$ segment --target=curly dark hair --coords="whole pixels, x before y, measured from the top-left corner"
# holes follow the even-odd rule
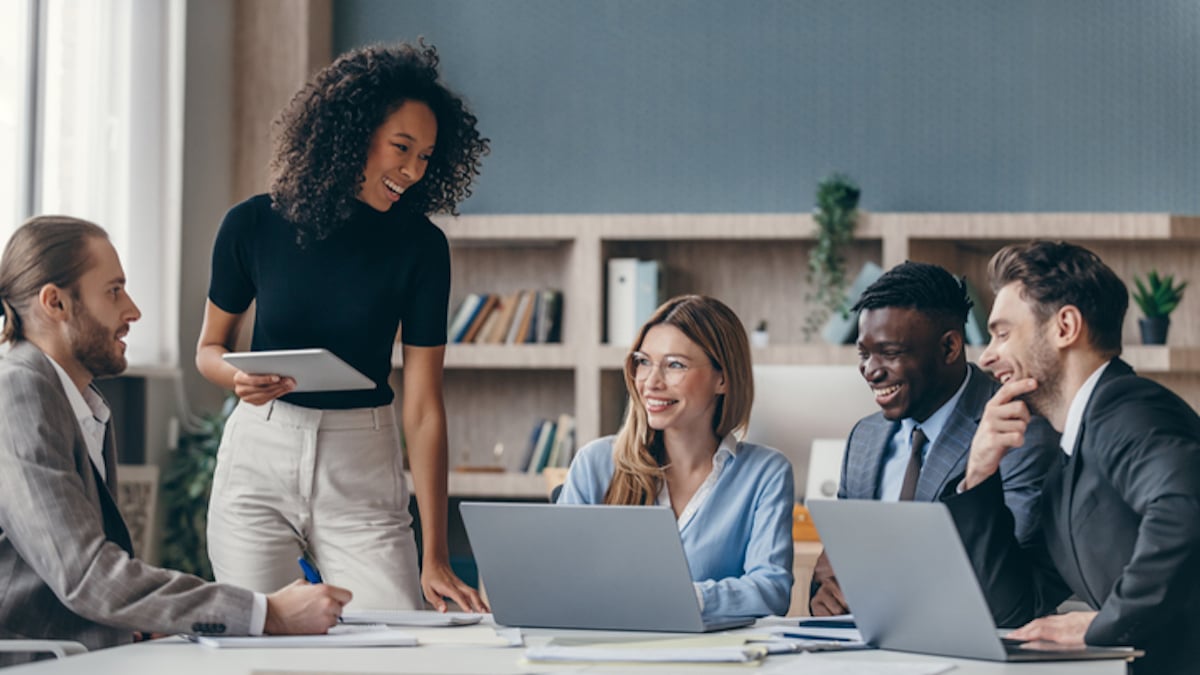
[[[957,278],[944,268],[932,264],[908,261],[892,268],[869,286],[851,309],[852,312],[895,307],[913,308],[934,319],[945,329],[963,331],[969,311],[973,304],[966,291],[965,280]]]
[[[457,204],[471,194],[470,183],[479,173],[480,158],[489,152],[489,141],[476,131],[477,118],[467,110],[462,99],[440,81],[437,69],[439,61],[436,49],[420,40],[417,45],[402,44],[370,46],[347,52],[316,74],[292,99],[275,122],[277,134],[271,164],[272,178],[270,193],[275,210],[298,227],[298,241],[302,246],[310,237],[320,241],[349,219],[363,180],[367,155],[374,132],[407,100],[420,101],[431,107],[438,125],[435,149],[423,178],[406,191],[394,208],[421,214],[441,212],[457,213]]]

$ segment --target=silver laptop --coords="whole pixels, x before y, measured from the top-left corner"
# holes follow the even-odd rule
[[[747,625],[754,620],[750,617],[704,623],[673,513],[669,507],[485,503],[464,502],[459,507],[496,623],[510,626],[676,632],[703,632]]]
[[[1129,648],[1075,647],[1046,642],[1021,642],[1002,640],[947,507],[940,503],[820,500],[807,503],[863,640],[874,646],[894,650],[998,661],[1035,661],[1121,658],[1131,660],[1143,653]]]

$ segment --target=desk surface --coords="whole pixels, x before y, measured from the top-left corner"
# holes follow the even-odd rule
[[[395,648],[293,649],[210,649],[175,638],[154,641],[6,669],[5,675],[39,674],[86,675],[248,675],[254,671],[322,673],[498,673],[570,672],[575,673],[617,672],[626,675],[672,675],[697,672],[695,667],[565,665],[521,664],[524,649],[448,645]],[[744,666],[706,666],[703,672],[714,675],[794,671],[786,666],[792,661],[796,672],[804,672],[804,660],[881,661],[931,661],[955,663],[952,675],[1113,675],[1126,673],[1124,661],[1102,661],[1008,664],[874,650],[852,652],[771,656],[760,669],[747,670]],[[525,629],[526,644],[540,644],[557,635],[611,637],[617,635],[645,637],[653,634],[533,629]]]

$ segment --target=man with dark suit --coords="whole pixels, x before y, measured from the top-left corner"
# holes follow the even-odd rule
[[[863,499],[933,501],[966,466],[968,450],[986,403],[1000,385],[965,359],[964,324],[972,304],[962,283],[940,266],[908,262],[889,270],[866,290],[851,311],[859,312],[859,338],[860,370],[873,392],[881,411],[859,421],[849,435],[838,495],[842,499]],[[1014,451],[1003,461],[1004,499],[1016,516],[1018,537],[1026,538],[1036,525],[1035,509],[1043,476],[1055,458],[1058,436],[1043,419],[1033,422],[1019,451]],[[814,569],[810,611],[815,615],[841,614],[849,611],[828,559],[823,553]]]
[[[51,215],[29,220],[12,236],[0,261],[0,301],[4,318],[2,340],[12,346],[0,361],[0,599],[0,634],[8,638],[72,640],[94,649],[131,642],[135,631],[240,635],[268,633],[322,633],[335,623],[351,593],[337,587],[299,582],[267,595],[155,567],[133,558],[129,533],[115,503],[116,464],[109,409],[91,381],[96,377],[119,374],[126,366],[124,337],[141,314],[127,293],[121,264],[103,229],[86,221]],[[0,664],[29,659],[30,655],[0,654]]]
[[[992,258],[988,274],[996,297],[988,324],[994,338],[979,362],[1004,383],[988,405],[973,443],[965,476],[943,496],[957,524],[991,607],[1003,625],[1027,624],[1011,634],[1012,638],[1098,645],[1134,645],[1147,653],[1133,665],[1135,673],[1196,673],[1200,663],[1200,421],[1188,404],[1159,384],[1139,377],[1120,359],[1122,326],[1129,299],[1123,282],[1092,251],[1062,242],[1040,241],[1006,247]],[[1031,413],[1043,415],[1062,433],[1060,457],[1045,479],[1038,536],[1024,546],[1013,537],[1013,519],[1000,498],[996,468],[1026,432]],[[1070,591],[1088,604],[1092,610],[1046,616]]]

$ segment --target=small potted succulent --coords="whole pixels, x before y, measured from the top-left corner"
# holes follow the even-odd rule
[[[1152,345],[1165,344],[1170,321],[1168,315],[1178,306],[1188,282],[1182,281],[1177,284],[1173,275],[1160,276],[1156,270],[1152,270],[1144,279],[1135,275],[1134,280],[1136,288],[1132,296],[1145,316],[1138,321],[1143,344]]]

